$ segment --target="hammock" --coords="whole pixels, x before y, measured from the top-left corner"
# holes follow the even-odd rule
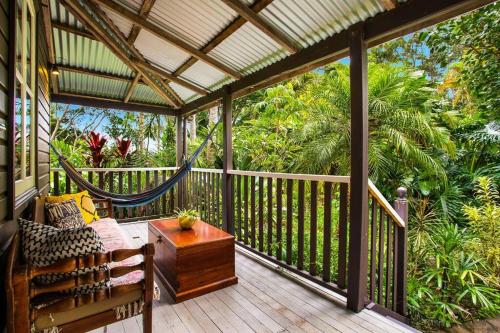
[[[50,144],[51,148],[57,156],[60,165],[66,173],[67,176],[73,180],[80,189],[86,190],[94,197],[101,199],[110,199],[113,205],[117,207],[133,207],[145,205],[156,200],[168,191],[180,181],[191,169],[192,164],[207,145],[222,117],[220,117],[218,121],[213,127],[205,139],[190,157],[183,162],[183,163],[170,178],[158,186],[145,192],[134,194],[121,194],[108,192],[94,185],[88,181],[69,163],[65,157],[60,154],[54,146]]]

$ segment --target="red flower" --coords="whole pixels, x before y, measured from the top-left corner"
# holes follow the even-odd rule
[[[95,167],[100,167],[101,164],[104,157],[103,153],[102,155],[102,150],[104,146],[107,141],[107,138],[99,133],[92,131],[89,134],[89,138],[85,140],[88,144],[88,146],[91,151],[91,162],[94,168]]]
[[[125,159],[128,154],[131,143],[131,140],[129,139],[123,139],[117,138],[115,139],[119,155],[123,158],[121,159]]]

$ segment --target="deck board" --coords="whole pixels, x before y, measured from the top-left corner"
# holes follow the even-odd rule
[[[153,316],[153,332],[187,332],[191,333],[204,332],[235,332],[239,333],[256,332],[348,332],[383,333],[416,332],[372,311],[366,310],[356,313],[347,310],[340,300],[328,299],[279,274],[241,253],[236,252],[236,272],[240,283],[175,305],[164,287],[158,281],[162,294],[161,301],[154,301]],[[138,316],[116,324],[108,326],[108,332],[133,333],[142,332],[142,317]],[[147,241],[147,223],[122,224],[123,229],[140,245]],[[94,331],[101,333],[103,329]]]

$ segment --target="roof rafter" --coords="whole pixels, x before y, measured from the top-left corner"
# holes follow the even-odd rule
[[[227,38],[247,22],[246,18],[239,16],[220,32],[203,47],[199,50],[206,54],[208,53],[220,44]],[[173,72],[173,76],[179,76],[198,61],[198,59],[194,57],[190,57],[189,59]],[[269,5],[274,0],[257,0],[250,8],[256,13],[258,13]]]
[[[370,48],[385,42],[405,35],[481,7],[496,0],[410,0],[398,5],[395,9],[381,13],[358,24],[362,24],[365,32],[365,40]],[[306,72],[321,66],[348,56],[349,50],[348,30],[343,30],[309,47],[303,49],[295,54],[274,63],[237,81],[229,84],[229,88],[235,98],[239,97],[270,85]],[[223,97],[223,87],[204,97],[199,98],[182,107],[181,112],[182,116],[188,116],[198,111],[214,105]]]
[[[178,84],[188,89],[201,95],[207,95],[209,90],[187,81],[163,70],[154,66],[147,62],[137,58],[133,60],[139,65],[145,68],[162,77]],[[76,34],[89,39],[94,40],[100,41],[90,32],[86,30],[82,30],[68,25],[55,22],[51,22],[53,27],[70,33]]]
[[[300,48],[296,44],[296,43],[283,33],[271,25],[269,23],[239,0],[222,0],[226,5],[250,22],[255,26],[261,31],[280,45],[292,54],[297,52]]]
[[[149,14],[156,0],[144,0],[140,10],[139,12],[139,16],[146,18]],[[127,40],[130,44],[134,44],[137,38],[142,27],[138,25],[134,24],[133,25],[133,26]]]
[[[241,78],[242,76],[239,72],[216,60],[190,45],[180,38],[161,28],[143,18],[127,8],[113,1],[97,0],[99,3],[135,24],[139,26],[167,42],[181,49],[185,52],[230,76],[237,79]]]
[[[41,4],[42,6],[42,10],[46,41],[48,48],[48,59],[50,64],[55,63],[55,52],[53,40],[51,19],[50,4],[50,0],[42,0]],[[50,71],[49,75],[51,76],[51,80],[52,84],[51,86],[54,93],[58,93],[59,87],[57,76]]]
[[[53,65],[59,69],[59,70],[64,71],[87,75],[95,76],[107,79],[114,80],[129,82],[131,82],[133,78],[129,76],[119,75],[107,73],[99,71],[92,70],[84,68],[67,65],[61,64],[55,64]]]
[[[383,7],[387,10],[391,10],[395,8],[397,6],[398,2],[397,0],[379,0]]]
[[[146,18],[151,10],[156,0],[144,0],[139,13],[140,16]],[[124,98],[124,102],[128,102],[133,93],[136,86],[140,78],[140,73],[136,73],[136,75],[134,79],[129,86]],[[127,41],[130,45],[134,44],[139,34],[141,27],[134,24],[128,37],[127,36]]]
[[[101,12],[97,6],[90,1],[76,0],[65,0],[66,7],[76,16],[81,19],[97,38],[106,45],[123,61],[131,68],[137,72],[141,73],[146,83],[164,98],[170,104],[179,107],[183,105],[179,102],[177,94],[172,94],[171,88],[167,86],[159,76],[155,73],[141,69],[132,59],[142,57],[136,50],[129,45],[117,28],[110,24],[110,21],[106,19],[105,14]]]

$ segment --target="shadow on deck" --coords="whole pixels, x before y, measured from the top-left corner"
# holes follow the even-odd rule
[[[205,295],[175,305],[162,285],[157,281],[162,291],[161,301],[154,303],[153,318],[153,332],[236,332],[240,333],[251,332],[370,332],[375,333],[416,332],[411,329],[369,310],[364,310],[359,313],[347,311],[341,299],[323,297],[259,263],[241,251],[236,252],[236,272],[239,279],[239,284]],[[139,316],[108,326],[108,333],[118,332],[123,333],[142,332],[142,318]],[[147,240],[147,223],[142,222],[124,225],[124,229],[136,240],[139,246]]]

